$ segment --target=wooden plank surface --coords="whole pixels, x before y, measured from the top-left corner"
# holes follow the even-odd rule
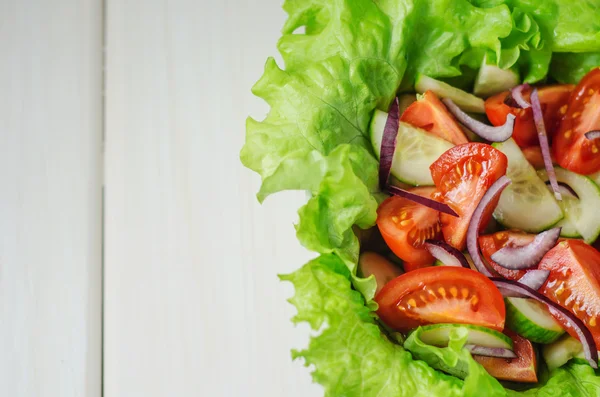
[[[102,31],[102,5],[100,0],[2,0],[0,4],[0,340],[0,395],[10,397],[99,397],[101,393],[101,255]]]
[[[280,283],[275,274],[292,271],[312,256],[301,248],[294,235],[295,210],[306,200],[303,193],[288,193],[269,198],[262,207],[255,201],[259,178],[239,164],[239,151],[243,143],[245,119],[249,113],[261,120],[267,110],[265,103],[250,94],[250,88],[261,74],[267,55],[275,55],[275,45],[285,17],[278,0],[245,0],[229,1],[165,0],[128,1],[108,0],[106,156],[105,297],[105,395],[110,397],[209,396],[317,396],[322,394],[300,362],[292,363],[289,350],[307,345],[308,327],[294,327],[288,319],[296,312],[285,300],[293,294],[291,286]]]

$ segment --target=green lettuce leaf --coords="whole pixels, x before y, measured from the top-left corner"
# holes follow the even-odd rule
[[[401,346],[391,341],[377,324],[370,309],[366,307],[362,295],[353,289],[349,280],[350,274],[345,264],[336,254],[326,254],[313,260],[294,273],[279,277],[294,284],[295,296],[289,300],[298,310],[293,322],[307,322],[319,335],[313,336],[307,349],[293,352],[293,358],[304,360],[306,366],[314,366],[313,379],[324,387],[325,396],[368,397],[410,397],[414,396],[447,397],[457,396],[472,397],[501,396],[560,397],[583,397],[600,396],[600,377],[587,365],[569,364],[545,376],[541,386],[522,392],[505,389],[462,349],[466,339],[466,328],[458,329],[451,336],[449,347],[441,348],[428,345],[420,340],[418,330],[411,334],[404,345],[415,357]],[[463,372],[465,381],[435,370],[428,363],[433,366],[445,368],[451,372]]]
[[[473,359],[471,355],[467,350],[463,348],[467,340],[468,334],[468,330],[465,328],[452,329],[449,335],[449,343],[447,347],[438,347],[426,344],[421,339],[421,328],[419,328],[411,333],[403,346],[412,353],[415,358],[423,361],[435,368],[458,377],[464,380],[464,395],[471,395],[475,396],[480,395],[482,390],[485,390],[488,396],[505,396],[506,392],[502,386],[496,379],[489,375],[483,367]]]
[[[553,55],[549,73],[559,82],[564,83],[576,84],[590,71],[595,67],[600,66],[600,50],[599,52],[585,53],[557,53]]]
[[[386,338],[373,318],[375,281],[356,277],[359,242],[352,227],[368,228],[375,223],[377,203],[383,198],[377,187],[377,163],[368,139],[368,124],[375,109],[386,110],[398,91],[411,88],[416,73],[423,73],[469,87],[485,55],[504,68],[519,68],[525,81],[532,82],[546,79],[550,67],[551,76],[558,81],[574,82],[586,71],[600,63],[599,31],[600,9],[593,1],[548,0],[286,0],[284,6],[289,15],[278,46],[285,63],[285,69],[268,59],[262,77],[252,90],[272,108],[264,120],[247,119],[245,144],[241,152],[242,163],[262,176],[262,184],[257,197],[261,202],[271,194],[284,190],[307,190],[312,197],[299,211],[297,235],[302,245],[322,255],[285,279],[295,283],[296,294],[292,301],[298,309],[297,321],[308,321],[315,330],[325,325],[325,330],[311,341],[309,348],[294,354],[315,365],[314,379],[324,386],[328,396],[442,396],[477,395],[474,390],[484,384],[491,394],[499,390],[489,376],[468,364],[471,375],[463,381],[435,370]],[[527,394],[545,396],[564,384],[565,390],[594,390],[596,378],[583,368],[570,366],[551,374],[546,385]],[[443,354],[446,361],[464,353],[456,346]]]
[[[312,338],[308,349],[293,352],[293,358],[303,358],[307,366],[314,365],[313,379],[324,387],[326,396],[392,396],[396,397],[411,396],[463,396],[464,382],[454,377],[437,372],[422,361],[416,361],[399,345],[392,343],[380,330],[360,294],[351,288],[348,271],[344,263],[335,255],[322,255],[294,273],[280,278],[294,283],[296,295],[289,301],[297,307],[298,313],[293,320],[308,322],[315,331],[324,328],[318,336]]]

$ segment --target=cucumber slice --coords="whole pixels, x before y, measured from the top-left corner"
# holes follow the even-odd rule
[[[590,175],[589,174],[589,178],[593,180],[596,184],[597,185],[600,187],[600,172],[597,172],[597,173]]]
[[[421,327],[421,331],[420,336],[422,341],[427,344],[440,347],[444,347],[448,345],[450,331],[454,328],[462,327],[468,329],[468,334],[466,344],[470,344],[487,347],[498,348],[513,349],[513,342],[510,337],[497,331],[484,327],[467,324],[434,324]]]
[[[582,364],[589,365],[589,363],[585,357],[585,355],[583,351],[583,349],[581,349],[581,351],[574,356],[571,360],[574,363],[578,364]],[[599,362],[600,364],[600,359]]]
[[[415,127],[400,121],[395,154],[391,169],[391,174],[400,181],[407,184],[415,186],[431,186],[434,184],[430,173],[429,166],[434,162],[446,151],[455,145],[435,136],[424,130]],[[387,118],[387,113],[377,110],[374,115],[370,127],[371,142],[375,153],[379,160],[382,137]]]
[[[504,153],[508,159],[507,176],[513,181],[504,191],[494,212],[494,218],[505,227],[514,228],[533,233],[539,232],[550,228],[563,218],[562,210],[534,169],[525,157],[515,142],[512,138],[504,142],[492,144],[494,147]]]
[[[600,194],[600,187],[589,178],[558,167],[554,167],[556,175],[558,181],[569,185],[576,193],[579,199],[569,198],[561,200],[569,223],[570,221],[578,233],[587,243],[591,243],[595,241],[600,234]],[[537,172],[544,181],[549,180],[544,169]]]
[[[459,106],[463,110],[467,112],[485,113],[484,101],[480,98],[450,85],[446,83],[432,78],[422,74],[418,74],[416,79],[415,88],[418,93],[423,93],[428,90],[433,91],[438,96],[442,98],[449,98]]]
[[[533,342],[545,344],[551,343],[557,340],[565,332],[560,325],[550,314],[544,305],[531,299],[510,297],[505,299],[506,309],[506,325],[512,330]]]
[[[512,69],[505,70],[491,63],[487,63],[487,56],[484,56],[482,65],[478,72],[474,86],[474,94],[481,97],[485,98],[510,89],[518,85],[519,83],[519,74]]]
[[[576,356],[583,353],[583,348],[580,342],[567,334],[554,343],[544,346],[542,354],[550,371],[551,370],[560,367]]]
[[[579,205],[579,200],[574,198],[563,195],[562,200],[558,202],[564,214],[564,218],[560,222],[556,224],[556,227],[561,227],[561,231],[560,236],[570,238],[580,238],[582,237],[576,227],[574,221],[574,219],[579,211],[578,209]],[[551,187],[547,185],[550,191],[552,191]]]

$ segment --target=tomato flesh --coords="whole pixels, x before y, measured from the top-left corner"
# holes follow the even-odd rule
[[[464,250],[466,243],[466,234],[472,216],[479,202],[489,187],[499,178],[506,173],[507,159],[505,155],[490,145],[479,143],[469,143],[451,148],[432,164],[430,168],[433,180],[439,192],[436,198],[450,206],[460,217],[456,217],[446,214],[440,214],[440,220],[445,241],[459,250]],[[491,217],[493,210],[484,215],[483,224],[487,224]]]
[[[539,146],[530,146],[532,147],[522,148],[522,152],[525,157],[530,164],[537,170],[541,169],[545,169],[545,164],[541,149]],[[552,153],[550,153],[553,165],[557,163]]]
[[[570,97],[568,109],[561,123],[553,145],[554,154],[560,166],[576,173],[587,175],[600,171],[600,139],[588,140],[584,134],[590,131],[600,129],[600,82],[600,68],[595,68],[584,77],[577,86]]]
[[[550,270],[549,278],[540,291],[550,299],[567,309],[582,321],[592,333],[597,346],[600,351],[600,252],[579,240],[569,240],[561,242],[546,254],[539,265],[539,269],[545,269]],[[578,338],[571,326],[561,317],[556,317],[563,327],[572,336]]]
[[[491,256],[500,249],[506,247],[517,247],[524,246],[534,241],[535,235],[517,231],[502,231],[489,235],[483,235],[479,237],[479,246],[482,254],[493,269],[503,277],[512,280],[518,280],[527,272],[523,270],[513,270],[507,269],[498,264],[491,259]]]
[[[520,147],[538,146],[539,144],[536,127],[533,118],[533,113],[531,108],[524,109],[514,108],[505,104],[504,101],[510,93],[506,91],[486,99],[485,108],[488,118],[493,125],[498,126],[504,124],[508,114],[512,114],[516,117],[513,132],[513,138]],[[569,98],[574,87],[573,85],[555,85],[553,86],[548,86],[538,89],[538,94],[543,114],[547,134],[552,137],[559,126],[562,116],[565,114]],[[524,90],[523,97],[528,101],[531,90]]]
[[[375,299],[379,306],[377,313],[382,320],[393,329],[403,332],[408,331],[422,325],[437,323],[458,323],[479,325],[501,331],[504,327],[505,317],[505,308],[502,296],[497,288],[487,277],[473,270],[459,267],[442,266],[418,269],[404,274],[391,281],[376,295]]]
[[[423,245],[426,239],[438,239],[441,235],[441,230],[439,222],[439,212],[423,205],[398,196],[392,196],[384,201],[378,209],[377,225],[384,240],[394,254],[406,262],[410,263],[416,268],[431,265],[435,260]],[[428,198],[435,193],[435,188],[417,188],[410,191]]]
[[[511,359],[473,355],[473,358],[484,367],[489,374],[497,379],[501,380],[526,383],[537,383],[537,360],[535,351],[532,343],[528,340],[505,328],[504,333],[513,340],[514,352],[518,357]]]
[[[430,132],[439,137],[455,144],[461,144],[469,142],[455,118],[450,114],[446,107],[433,92],[428,90],[416,101],[411,104],[403,113],[400,120]]]

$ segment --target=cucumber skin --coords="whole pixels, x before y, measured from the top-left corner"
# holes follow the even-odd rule
[[[524,315],[511,303],[509,299],[505,299],[506,317],[506,326],[513,331],[532,342],[543,344],[547,344],[557,341],[564,333],[564,331],[559,332],[543,328],[534,323]]]
[[[465,111],[485,114],[484,100],[472,94],[466,92],[450,85],[444,82],[419,73],[416,77],[415,84],[415,90],[420,93],[423,93],[428,90],[433,91],[439,98],[450,98],[460,107]]]
[[[460,327],[490,335],[495,338],[502,341],[505,345],[503,348],[513,349],[513,342],[511,338],[501,332],[497,331],[481,326],[470,324],[466,324],[441,323],[437,324],[432,324],[421,327],[422,331],[421,335],[423,338],[423,333],[434,331],[437,329],[452,328],[456,327],[456,329]]]
[[[494,219],[505,228],[510,229],[519,229],[531,233],[538,233],[552,228],[564,218],[562,210],[548,191],[547,199],[555,203],[556,209],[558,212],[551,217],[545,218],[547,223],[538,222],[533,227],[531,222],[524,223],[520,222],[514,222],[510,220],[511,216],[512,205],[508,209],[509,217],[502,213],[504,203],[502,195],[496,209],[493,214]],[[540,179],[540,183],[545,182],[539,176],[533,167],[528,163],[521,150],[512,138],[504,142],[498,142],[491,144],[495,149],[499,150],[507,156],[508,162],[507,176],[511,177],[510,173],[514,170],[514,163],[518,166],[523,165],[531,175],[531,177],[535,176]],[[509,185],[503,194],[505,196],[508,194],[513,194],[513,188]],[[535,178],[532,182],[535,183]],[[529,212],[526,209],[525,213]]]
[[[581,178],[582,181],[589,182],[589,187],[593,189],[597,197],[600,197],[600,185],[598,185],[596,180],[591,177],[599,178],[600,174],[596,175],[590,175],[588,176],[575,173],[557,166],[554,167],[558,182],[563,182],[571,186],[580,197],[584,196],[581,191],[578,191],[578,186],[570,181],[568,177]],[[589,244],[593,243],[600,235],[600,226],[598,226],[595,231],[584,238],[585,242]],[[545,170],[538,170],[537,172],[542,180],[547,181],[548,177]],[[588,209],[589,207],[589,201],[588,203]]]

